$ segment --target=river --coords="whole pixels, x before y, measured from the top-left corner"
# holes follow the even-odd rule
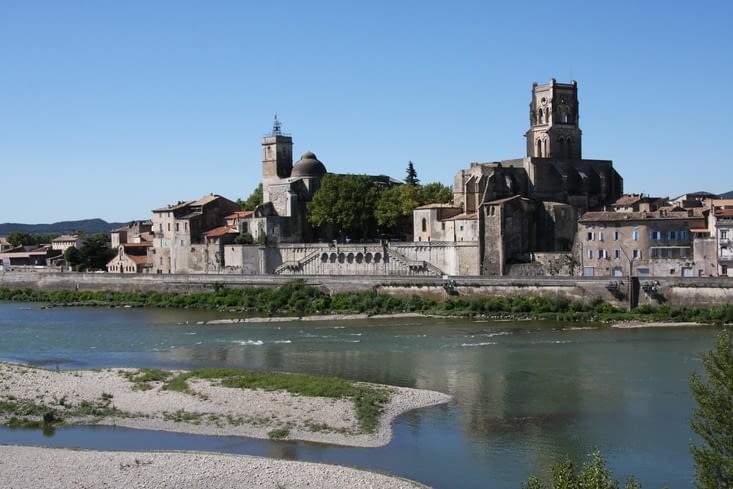
[[[370,382],[436,390],[453,395],[449,404],[410,412],[396,419],[394,440],[387,447],[367,449],[337,447],[308,443],[160,433],[109,427],[72,427],[53,431],[0,429],[0,443],[133,450],[154,449],[205,450],[342,464],[397,474],[440,489],[488,488],[519,489],[530,473],[546,474],[551,464],[567,455],[580,461],[597,446],[621,483],[631,473],[646,488],[694,488],[694,469],[688,446],[694,436],[688,425],[693,403],[688,387],[689,373],[702,371],[702,354],[712,348],[717,329],[704,327],[612,329],[594,325],[528,321],[477,321],[462,319],[411,318],[211,324],[202,321],[237,317],[233,314],[180,310],[67,308],[43,309],[37,304],[0,303],[0,360],[64,369],[119,367],[157,367],[169,369],[190,369],[207,366],[227,366],[329,375]]]

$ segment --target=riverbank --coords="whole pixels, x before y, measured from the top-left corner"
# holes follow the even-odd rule
[[[372,430],[364,431],[353,401],[349,399],[298,395],[282,390],[269,390],[224,387],[221,379],[193,377],[188,380],[184,391],[167,390],[163,371],[147,371],[135,369],[114,369],[73,371],[51,370],[0,362],[0,401],[4,407],[0,414],[0,423],[8,425],[27,425],[35,421],[38,426],[62,423],[71,425],[92,424],[119,426],[142,429],[213,435],[222,435],[301,440],[347,446],[374,447],[386,445],[391,439],[393,418],[410,410],[448,402],[451,396],[437,392],[398,387],[374,386],[389,395]]]
[[[188,378],[186,391],[166,390],[159,371],[116,369],[69,371],[43,369],[22,365],[0,362],[0,423],[12,426],[29,417],[37,419],[38,427],[48,428],[58,424],[98,424],[153,430],[203,434],[300,440],[338,445],[375,447],[387,444],[392,436],[392,421],[399,415],[410,410],[448,402],[451,396],[433,391],[373,385],[376,391],[389,393],[373,432],[364,431],[352,400],[299,395],[280,390],[274,391],[225,387],[220,379]],[[29,447],[0,446],[0,470],[3,474],[3,484],[16,489],[43,487],[94,487],[117,488],[144,487],[171,488],[262,488],[295,487],[414,488],[423,486],[403,479],[344,467],[252,457],[193,453],[123,452],[83,451]],[[173,376],[181,376],[185,372],[169,372]]]
[[[177,489],[184,487],[188,489],[264,489],[310,487],[317,488],[345,488],[364,489],[376,487],[390,489],[413,489],[426,487],[417,483],[400,478],[344,467],[304,462],[287,461],[240,455],[225,455],[205,453],[169,452],[125,452],[91,451],[30,447],[0,446],[0,470],[3,486],[18,489],[48,489],[76,487],[118,489],[142,488]]]

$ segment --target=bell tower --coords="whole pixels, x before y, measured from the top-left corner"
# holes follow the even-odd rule
[[[581,146],[581,131],[578,124],[579,118],[579,107],[577,91],[577,82],[573,80],[568,84],[558,83],[553,77],[548,84],[543,85],[533,84],[529,115],[530,115],[530,129],[526,132],[528,157],[573,160],[582,159]]]
[[[293,144],[292,137],[288,134],[281,133],[281,123],[275,114],[272,133],[264,136],[262,142],[263,154],[262,152],[263,202],[268,202],[272,200],[270,197],[270,187],[274,184],[279,183],[281,179],[285,179],[290,177],[293,166],[293,159],[292,152]]]

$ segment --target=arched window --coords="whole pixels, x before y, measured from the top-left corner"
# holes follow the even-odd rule
[[[538,124],[544,124],[544,111],[541,109],[539,109],[538,114]]]
[[[421,223],[422,227],[422,232],[426,232],[427,228],[427,222],[425,218],[423,218]]]
[[[539,139],[537,139],[536,144],[537,145],[536,154],[537,157],[543,157],[542,150],[542,141]]]

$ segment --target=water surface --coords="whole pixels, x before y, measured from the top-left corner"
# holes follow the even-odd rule
[[[75,427],[44,434],[38,431],[0,429],[0,443],[37,444],[125,450],[156,449],[206,450],[345,464],[395,473],[438,488],[518,488],[531,472],[545,473],[551,463],[567,455],[579,459],[598,446],[621,481],[630,472],[646,487],[693,488],[694,470],[687,446],[692,436],[688,422],[693,403],[687,385],[690,372],[702,370],[701,355],[712,347],[716,330],[709,328],[678,328],[621,330],[543,322],[497,322],[448,319],[409,319],[217,324],[200,324],[206,320],[233,316],[229,314],[175,310],[127,309],[43,309],[35,304],[0,304],[0,359],[53,368],[145,367],[189,369],[207,366],[241,367],[338,376],[356,380],[436,390],[451,394],[454,399],[450,404],[409,412],[396,420],[394,441],[386,447],[373,449],[346,448],[299,442],[274,442],[241,438],[154,433],[120,428]]]

